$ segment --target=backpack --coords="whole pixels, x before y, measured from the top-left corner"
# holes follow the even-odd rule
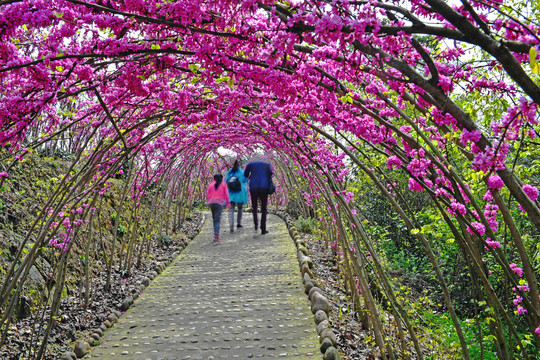
[[[241,184],[239,178],[235,176],[232,176],[227,182],[228,189],[232,192],[237,192],[241,191]]]

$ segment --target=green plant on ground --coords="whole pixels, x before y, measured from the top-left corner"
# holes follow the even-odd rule
[[[161,245],[167,247],[172,243],[172,241],[171,237],[166,235],[162,235],[160,241],[161,239]]]
[[[314,233],[314,232],[317,227],[317,220],[313,218],[305,218],[301,216],[298,216],[300,217],[296,220],[295,225],[298,231],[310,234]]]

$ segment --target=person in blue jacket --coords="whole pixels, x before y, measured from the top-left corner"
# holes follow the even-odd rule
[[[262,158],[255,157],[250,163],[248,163],[243,174],[249,179],[249,190],[252,203],[253,217],[255,229],[256,231],[258,228],[258,217],[257,213],[259,200],[261,204],[261,217],[260,228],[263,235],[268,233],[266,226],[267,215],[268,191],[273,171],[271,165]]]
[[[244,175],[244,171],[240,168],[238,160],[235,160],[234,164],[227,174],[226,181],[228,185],[231,207],[229,213],[229,218],[230,232],[234,232],[234,218],[235,206],[238,212],[237,219],[237,228],[241,228],[243,227],[241,223],[244,206],[247,204],[248,200],[247,183],[247,179]],[[235,184],[236,182],[234,178],[238,179],[240,188],[238,191],[238,182],[236,185],[230,184],[231,178]]]

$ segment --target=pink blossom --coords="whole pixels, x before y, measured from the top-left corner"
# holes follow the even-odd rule
[[[487,238],[486,240],[486,244],[492,249],[502,248],[499,242],[497,241],[492,241],[491,238]]]
[[[457,202],[455,199],[452,199],[451,202],[451,207],[453,210],[458,212],[463,216],[465,215],[467,211],[465,205]]]
[[[528,196],[532,201],[536,201],[538,198],[539,192],[537,188],[528,184],[524,185],[523,185],[522,189]]]
[[[410,190],[413,191],[423,191],[424,189],[418,182],[411,178],[410,177],[408,184]]]
[[[518,306],[517,309],[517,313],[521,315],[526,314],[527,312],[527,310],[521,306]]]
[[[471,224],[475,231],[481,235],[485,235],[484,234],[486,230],[484,225],[478,222],[472,222]]]
[[[498,209],[499,209],[497,205],[489,204],[490,203],[486,204],[484,214],[492,230],[492,231],[496,232],[498,228],[498,222],[496,218]]]
[[[348,205],[354,198],[354,194],[352,192],[348,191],[349,192],[345,192],[344,196],[343,196],[345,201],[346,201]]]
[[[432,162],[428,159],[422,158],[419,159],[412,159],[407,167],[407,171],[408,169],[412,175],[418,178],[421,177],[426,176],[426,173],[428,169]]]
[[[461,142],[465,145],[470,141],[477,142],[481,139],[482,135],[481,131],[477,129],[470,132],[466,129],[464,128],[460,137]]]
[[[520,277],[522,277],[523,273],[523,272],[522,268],[518,267],[517,266],[515,263],[513,263],[508,267]]]
[[[500,176],[496,175],[493,175],[488,178],[488,186],[490,189],[499,190],[504,186],[504,183]]]
[[[392,156],[388,158],[387,163],[389,169],[397,169],[401,167],[402,165],[402,161],[396,156]]]
[[[7,172],[0,172],[0,178],[7,178],[9,176]]]
[[[540,337],[540,326],[539,326],[535,329],[535,333]]]
[[[523,297],[519,296],[517,296],[514,300],[513,302],[515,306],[519,306],[517,305],[519,304],[523,301]]]

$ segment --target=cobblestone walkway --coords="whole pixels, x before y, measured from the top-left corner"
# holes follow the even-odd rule
[[[127,311],[113,327],[105,332],[102,344],[91,351],[90,356],[105,359],[236,359],[255,358],[322,359],[315,326],[307,297],[303,292],[293,243],[282,220],[269,214],[268,234],[262,236],[254,231],[251,214],[244,214],[244,228],[229,234],[226,213],[222,217],[221,246],[212,246],[212,224],[211,215],[207,214],[205,224],[201,232],[172,264],[148,286],[131,309]]]

